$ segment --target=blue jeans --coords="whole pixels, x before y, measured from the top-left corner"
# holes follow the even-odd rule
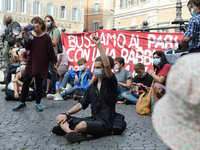
[[[126,89],[125,91],[125,87],[124,89],[118,82],[117,92],[118,96],[117,99],[123,101],[124,99],[122,96],[123,93],[127,91]]]
[[[193,49],[189,50],[189,53],[193,53],[200,52],[200,49]]]
[[[62,81],[61,85],[64,89],[66,86],[68,82],[72,87],[74,84],[74,79],[72,78],[70,73],[66,72]]]
[[[81,88],[79,86],[75,86],[73,87],[69,90],[65,92],[61,92],[61,96],[63,97],[63,96],[72,94],[77,90]]]
[[[51,92],[55,92],[56,76],[56,72],[54,71],[53,70],[53,66],[51,62],[50,63],[49,67],[51,78],[51,83],[50,88],[51,86]]]
[[[127,91],[123,93],[122,96],[125,100],[126,99],[134,104],[136,104],[138,101],[140,94],[131,93],[128,91]]]

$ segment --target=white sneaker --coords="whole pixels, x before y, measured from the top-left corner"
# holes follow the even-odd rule
[[[55,94],[47,94],[47,96],[46,97],[51,100],[53,100],[55,96]]]

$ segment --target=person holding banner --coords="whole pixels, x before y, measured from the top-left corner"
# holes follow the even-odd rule
[[[200,19],[199,21],[200,13],[200,1],[198,0],[192,0],[190,1],[191,3],[191,13],[193,17],[189,20],[189,23],[182,39],[182,48],[183,46],[182,50],[186,51],[190,51],[189,52],[189,53],[200,52],[200,30],[199,32],[200,26]],[[188,50],[187,46],[188,46],[189,43],[189,50]]]
[[[115,115],[115,109],[117,94],[117,80],[111,69],[114,67],[114,61],[111,56],[107,56],[101,45],[101,41],[99,37],[95,36],[94,35],[93,40],[97,47],[101,55],[95,59],[94,66],[94,74],[98,79],[88,87],[84,96],[77,104],[68,111],[57,116],[56,119],[58,126],[55,126],[52,131],[55,134],[61,135],[65,135],[66,139],[71,142],[77,142],[87,140],[87,134],[94,135],[92,136],[98,137],[105,136],[111,134],[112,130],[113,123]],[[91,103],[91,111],[92,117],[80,118],[72,117],[71,115],[76,113],[83,109],[86,109],[89,105]]]
[[[48,34],[45,33],[46,27],[43,20],[39,17],[34,17],[31,21],[34,27],[34,29],[31,33],[25,32],[25,48],[29,50],[30,50],[30,52],[27,63],[26,68],[23,74],[24,79],[23,82],[22,91],[20,101],[17,106],[13,108],[13,111],[18,110],[19,110],[26,107],[25,101],[29,90],[29,85],[32,79],[32,77],[35,77],[36,89],[36,110],[39,111],[43,111],[43,109],[41,105],[40,105],[42,94],[42,80],[48,76],[48,72],[49,62],[51,62],[55,71],[57,69],[55,65],[57,61],[53,47],[51,39]],[[30,34],[34,37],[29,39],[30,38]]]

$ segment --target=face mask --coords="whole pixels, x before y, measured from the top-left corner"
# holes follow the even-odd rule
[[[16,52],[19,51],[19,48],[14,48],[12,49]]]
[[[6,19],[6,23],[11,23],[11,19]]]
[[[23,65],[19,68],[24,71],[26,67],[26,65]]]
[[[154,59],[153,60],[153,64],[157,66],[158,65],[161,63],[161,60],[158,58]]]
[[[103,73],[102,73],[101,69],[94,69],[94,74],[95,76],[100,78],[101,77],[105,74]]]
[[[145,74],[144,72],[141,78],[144,78]]]
[[[46,22],[47,29],[48,28],[52,27],[51,26],[51,22]]]
[[[197,14],[194,12],[194,8],[191,8],[191,15],[194,16]]]
[[[39,33],[41,29],[39,28],[36,30],[35,29],[33,30],[37,33]]]
[[[82,71],[86,68],[84,65],[81,65],[80,68]]]
[[[114,68],[117,72],[118,71],[120,67],[118,66],[120,65],[115,65]]]

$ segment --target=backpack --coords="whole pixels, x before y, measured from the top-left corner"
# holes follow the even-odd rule
[[[57,44],[58,50],[58,54],[63,53],[62,41],[60,33],[59,36]],[[53,29],[52,31],[52,37],[53,35]]]
[[[61,36],[60,34],[59,37],[57,45],[58,49],[58,54],[63,53],[62,41]]]

